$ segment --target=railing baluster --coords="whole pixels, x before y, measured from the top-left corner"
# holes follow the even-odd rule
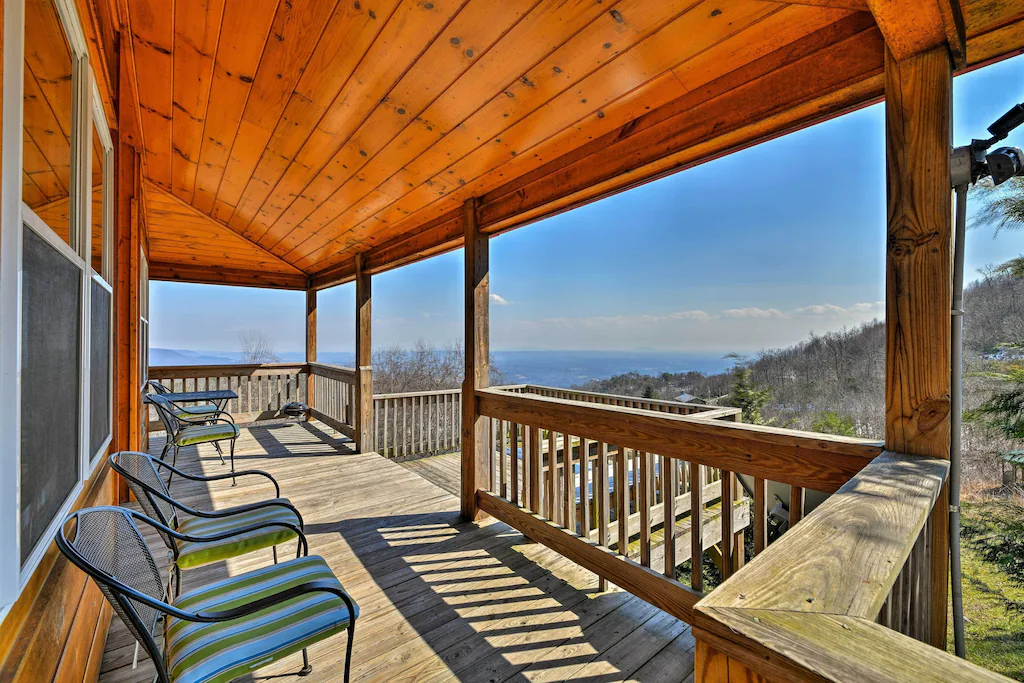
[[[579,461],[579,501],[580,535],[587,537],[591,528],[591,508],[589,484],[591,478],[589,473],[590,465],[589,441],[581,436],[579,450],[580,454]]]
[[[652,469],[652,455],[647,452],[642,452],[639,457],[639,466],[638,471],[634,473],[634,477],[637,481],[638,494],[637,503],[640,515],[640,563],[646,567],[650,567],[651,559],[651,509],[653,505],[651,483]]]
[[[733,518],[735,487],[735,477],[732,472],[723,470],[721,482],[721,512],[720,516],[721,526],[721,542],[722,572],[723,578],[728,578],[732,575],[735,564],[736,549],[734,548],[733,527]]]
[[[768,517],[766,482],[763,478],[755,478],[754,483],[754,502],[753,506],[754,524],[754,552],[755,556],[761,553],[767,546],[767,515]]]
[[[791,485],[789,512],[789,529],[794,526],[803,518],[804,496],[804,488]]]
[[[598,444],[597,463],[597,473],[595,477],[595,495],[597,499],[597,510],[598,544],[604,547],[608,547],[608,527],[610,523],[609,508],[609,496],[608,447],[607,443],[602,442]],[[599,577],[599,590],[603,591],[607,589],[607,580],[603,577]]]
[[[664,544],[663,544],[665,556],[664,571],[665,576],[674,579],[675,575],[675,564],[676,546],[675,523],[676,517],[675,506],[678,484],[676,461],[662,456],[661,464]]]
[[[703,478],[703,470],[699,464],[691,461],[689,465],[690,475],[691,511],[690,509],[691,531],[691,586],[694,590],[701,591],[702,587],[703,541],[702,535],[703,529],[703,504],[702,500]]]
[[[510,431],[509,439],[510,483],[511,495],[510,499],[512,503],[518,504],[519,500],[518,452],[518,441],[519,427],[518,423],[512,422],[509,427]]]
[[[569,434],[563,434],[563,464],[562,468],[563,504],[563,525],[572,532],[576,532],[575,515],[575,483],[572,438]]]
[[[530,477],[530,509],[534,512],[540,513],[542,492],[541,481],[543,468],[542,463],[542,453],[541,430],[537,427],[530,427],[530,459],[531,461],[529,479]]]
[[[545,485],[545,493],[544,497],[545,515],[547,519],[554,521],[555,511],[555,492],[556,460],[555,435],[553,431],[548,430],[548,455],[547,460],[548,464]]]
[[[615,482],[616,512],[618,531],[617,549],[620,555],[628,556],[629,548],[629,529],[628,520],[630,513],[630,501],[627,457],[627,448],[618,445],[617,450]]]

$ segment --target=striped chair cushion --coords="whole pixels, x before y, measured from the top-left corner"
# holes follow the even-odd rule
[[[186,446],[199,443],[203,443],[239,437],[240,431],[236,424],[222,423],[216,423],[207,425],[187,426],[180,431],[176,442],[178,446]]]
[[[280,659],[345,629],[351,618],[342,600],[328,593],[319,592],[304,595],[245,617],[218,623],[197,623],[171,618],[168,623],[166,653],[170,678],[177,683],[216,683],[227,682]],[[177,607],[190,612],[220,610],[239,606],[290,587],[312,581],[328,581],[341,586],[323,558],[312,555],[223,580],[183,594],[175,603]]]
[[[223,540],[206,542],[178,541],[178,566],[185,569],[239,556],[255,550],[275,546],[298,536],[290,529],[278,525],[231,536]],[[227,533],[250,526],[275,522],[283,522],[299,527],[299,519],[291,509],[280,505],[266,505],[257,509],[215,518],[189,517],[180,523],[178,529],[181,533],[193,536],[209,536]],[[288,502],[286,498],[267,502]]]

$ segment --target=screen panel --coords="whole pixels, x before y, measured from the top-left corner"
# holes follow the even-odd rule
[[[25,561],[79,480],[80,454],[80,354],[81,268],[26,225],[24,235],[22,289],[21,374],[21,455],[20,464],[21,562]]]
[[[94,456],[110,435],[111,429],[111,349],[110,345],[111,325],[111,293],[94,278],[91,283],[91,300],[90,359],[90,381],[89,390],[90,412],[90,456]]]

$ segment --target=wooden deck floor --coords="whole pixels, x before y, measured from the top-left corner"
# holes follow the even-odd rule
[[[360,606],[353,663],[353,681],[504,681],[508,680],[683,681],[692,680],[694,642],[688,626],[627,593],[615,590],[599,594],[595,576],[496,521],[478,525],[459,522],[457,497],[417,473],[374,454],[352,454],[346,439],[318,422],[246,428],[237,445],[237,467],[266,469],[279,479],[283,491],[303,512],[312,553],[324,556]],[[143,661],[133,670],[134,641],[116,618],[108,636],[100,680],[104,683],[152,681],[152,662]],[[310,649],[313,673],[306,679],[289,676],[301,667],[299,654],[258,672],[253,681],[284,674],[285,680],[341,681],[345,638],[339,635]],[[235,489],[228,483],[174,487],[189,505],[222,508],[273,494],[264,484],[240,483]],[[270,563],[269,549],[238,560],[185,572],[184,589]],[[212,449],[205,447],[183,451],[179,462],[189,471],[213,473],[226,471]],[[162,443],[155,437],[150,447],[158,451]],[[158,558],[166,554],[156,545]]]

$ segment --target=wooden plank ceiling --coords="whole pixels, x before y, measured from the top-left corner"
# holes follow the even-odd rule
[[[803,0],[799,3],[750,0],[248,0],[127,0],[139,101],[153,276],[192,278],[206,267],[208,282],[250,272],[244,283],[299,287],[306,277],[317,287],[352,279],[354,254],[364,252],[373,272],[460,246],[459,205],[470,196],[480,197],[480,224],[489,232],[502,231],[876,100],[882,95],[883,34],[903,30],[899,12],[882,14],[873,4],[915,4],[910,0]],[[1024,3],[1007,0],[965,0],[962,5],[968,65],[1019,52],[1024,43]],[[909,27],[926,26],[905,43],[912,49],[948,39],[955,53],[960,19],[953,0],[938,0],[949,11],[906,18]]]

